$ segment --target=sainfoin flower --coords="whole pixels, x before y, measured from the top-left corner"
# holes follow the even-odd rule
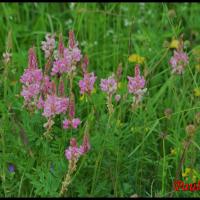
[[[94,87],[94,83],[95,83],[97,77],[95,76],[93,72],[91,73],[85,73],[84,76],[83,80],[81,80],[79,81],[80,93],[82,94],[86,93],[90,94]]]
[[[52,76],[56,74],[61,74],[66,72],[69,73],[75,70],[76,63],[80,61],[82,57],[81,51],[78,47],[78,43],[75,41],[74,37],[74,33],[71,31],[70,30],[69,37],[69,48],[65,48],[61,45],[62,46],[61,48],[59,44],[58,52],[60,52],[59,54],[64,54],[61,57],[60,55],[56,61],[54,61],[52,70],[51,74]],[[61,52],[59,51],[62,51],[62,53]]]
[[[65,155],[68,160],[74,159],[78,160],[78,158],[82,155],[86,153],[90,150],[90,146],[89,139],[87,134],[85,134],[84,137],[82,145],[79,146],[81,147],[78,147],[77,142],[75,138],[71,138],[70,142],[70,146],[65,151]]]
[[[44,103],[44,109],[43,116],[48,117],[46,118],[54,116],[57,114],[65,113],[68,107],[69,103],[69,99],[67,97],[65,98],[58,97],[54,95],[48,95],[46,101]]]
[[[51,57],[49,56],[52,54],[55,47],[55,35],[50,35],[52,34],[47,33],[45,37],[46,41],[42,41],[42,47],[41,47],[42,49],[45,53],[45,58]]]
[[[109,77],[107,78],[109,79],[101,79],[101,85],[100,83],[101,89],[101,90],[109,94],[112,94],[116,92],[117,88],[117,81],[115,80],[113,75]]]
[[[24,73],[21,77],[20,80],[22,84],[23,82],[23,86],[21,94],[24,98],[26,102],[28,102],[32,100],[32,98],[35,99],[40,92],[41,86],[41,82],[43,78],[43,75],[41,70],[39,68],[38,70],[37,61],[36,55],[33,48],[32,47],[29,51],[29,65],[27,69],[26,69]]]
[[[172,68],[172,73],[175,74],[181,74],[183,73],[186,66],[189,62],[189,59],[187,54],[181,50],[177,51],[175,49],[174,54],[170,60],[169,62]]]
[[[136,65],[135,68],[135,77],[132,77],[128,76],[128,91],[136,96],[136,100],[139,102],[141,99],[143,95],[146,91],[145,85],[145,81],[144,77],[140,75],[140,70],[139,65]]]
[[[75,114],[75,108],[74,97],[72,94],[71,100],[69,102],[69,119],[64,119],[63,124],[63,128],[66,129],[70,128],[70,125],[71,127],[76,129],[81,122],[79,118],[74,118]]]
[[[70,126],[76,129],[81,122],[79,118],[74,118],[71,120],[65,119],[63,122],[63,127],[64,129],[68,129]]]

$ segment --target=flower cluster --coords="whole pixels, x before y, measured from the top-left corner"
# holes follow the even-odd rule
[[[25,101],[26,104],[30,103],[33,99],[35,103],[37,97],[40,92],[41,88],[41,84],[43,77],[42,71],[39,69],[38,68],[37,64],[37,60],[35,52],[33,48],[32,47],[29,51],[29,65],[27,69],[25,71],[20,80],[23,85],[22,91],[21,94],[24,97]]]
[[[101,85],[100,83],[101,89],[101,90],[107,93],[108,94],[114,94],[116,92],[117,88],[117,82],[114,77],[114,75],[111,76],[107,78],[109,79],[101,79]]]
[[[136,65],[135,68],[135,76],[133,77],[128,76],[128,89],[129,93],[134,94],[135,96],[135,102],[136,104],[140,102],[143,96],[146,91],[145,85],[145,81],[144,77],[140,75],[140,70],[139,65]]]
[[[78,62],[81,61],[82,55],[80,50],[78,47],[78,42],[76,42],[73,31],[69,31],[69,43],[68,48],[65,48],[62,38],[62,35],[60,35],[59,42],[57,51],[55,48],[55,35],[47,34],[45,38],[46,40],[42,42],[42,47],[41,47],[44,52],[46,61],[45,70],[43,71],[38,68],[37,58],[35,53],[34,48],[30,48],[28,57],[29,59],[29,64],[27,69],[25,69],[24,73],[21,77],[20,80],[23,85],[21,94],[25,100],[25,105],[30,109],[34,108],[42,110],[42,115],[47,118],[47,123],[44,124],[44,127],[47,128],[47,132],[44,133],[47,134],[54,123],[53,119],[56,115],[65,114],[69,107],[69,119],[65,119],[63,123],[63,128],[68,128],[71,126],[76,129],[81,122],[79,118],[74,118],[74,99],[71,99],[72,94],[72,81],[71,76],[69,76],[70,86],[71,86],[70,90],[69,99],[65,94],[65,90],[63,78],[62,76],[63,72],[69,72],[69,73],[75,69]],[[57,57],[55,58],[53,57],[56,51]],[[53,76],[57,74],[60,76]]]
[[[65,113],[66,112],[69,105],[69,99],[67,97],[65,98],[58,97],[54,95],[48,95],[46,101],[44,103],[44,109],[43,116],[48,117],[46,118],[54,116],[57,114]]]
[[[95,83],[97,77],[95,76],[93,72],[91,73],[85,73],[84,76],[83,80],[81,80],[79,81],[80,93],[83,94],[85,93],[90,94],[94,87],[94,83]]]
[[[189,59],[187,54],[181,50],[176,51],[175,49],[173,57],[171,58],[169,62],[172,68],[172,73],[175,74],[181,74],[183,73],[186,66],[189,62]]]
[[[77,142],[75,138],[71,138],[70,142],[70,146],[65,151],[65,155],[68,160],[74,159],[78,159],[80,156],[81,155],[85,154],[86,153],[90,150],[90,145],[89,141],[88,136],[86,133],[84,136],[82,146],[81,144],[78,148]]]
[[[82,55],[80,50],[78,47],[78,43],[75,41],[74,34],[71,30],[69,33],[69,46],[68,48],[64,48],[62,41],[60,42],[59,47],[59,55],[58,59],[54,61],[52,70],[51,75],[53,76],[57,74],[61,74],[66,72],[69,73],[75,71],[76,67],[76,63],[80,61],[82,57]]]
[[[42,41],[42,47],[41,47],[45,54],[45,58],[49,58],[53,52],[55,47],[55,35],[52,35],[48,33],[47,35],[46,33],[46,38],[45,36],[46,41]]]

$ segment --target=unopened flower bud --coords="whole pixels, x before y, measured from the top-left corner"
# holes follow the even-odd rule
[[[192,124],[188,124],[190,125],[186,126],[186,132],[189,136],[193,136],[196,130],[196,127]]]

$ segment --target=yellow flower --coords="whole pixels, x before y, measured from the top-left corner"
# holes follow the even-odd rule
[[[195,88],[194,90],[194,94],[197,98],[198,97],[200,96],[200,88]]]
[[[186,167],[185,172],[182,173],[182,177],[186,177],[191,173],[192,169],[191,168],[187,168]]]
[[[169,48],[173,49],[173,48],[177,49],[179,45],[179,41],[175,39],[173,39],[170,44]]]
[[[145,61],[145,57],[143,57],[137,54],[134,54],[130,55],[128,59],[130,63],[131,62],[134,62],[138,64],[143,64]]]

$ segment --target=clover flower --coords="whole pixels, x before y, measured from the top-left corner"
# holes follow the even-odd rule
[[[83,80],[81,80],[79,81],[80,93],[82,94],[86,93],[90,94],[94,87],[94,83],[95,83],[97,77],[95,76],[93,72],[91,73],[85,73],[84,76]]]
[[[183,74],[185,68],[189,62],[189,59],[187,54],[181,50],[176,51],[175,49],[174,54],[170,60],[169,62],[172,68],[172,73],[175,74]]]

